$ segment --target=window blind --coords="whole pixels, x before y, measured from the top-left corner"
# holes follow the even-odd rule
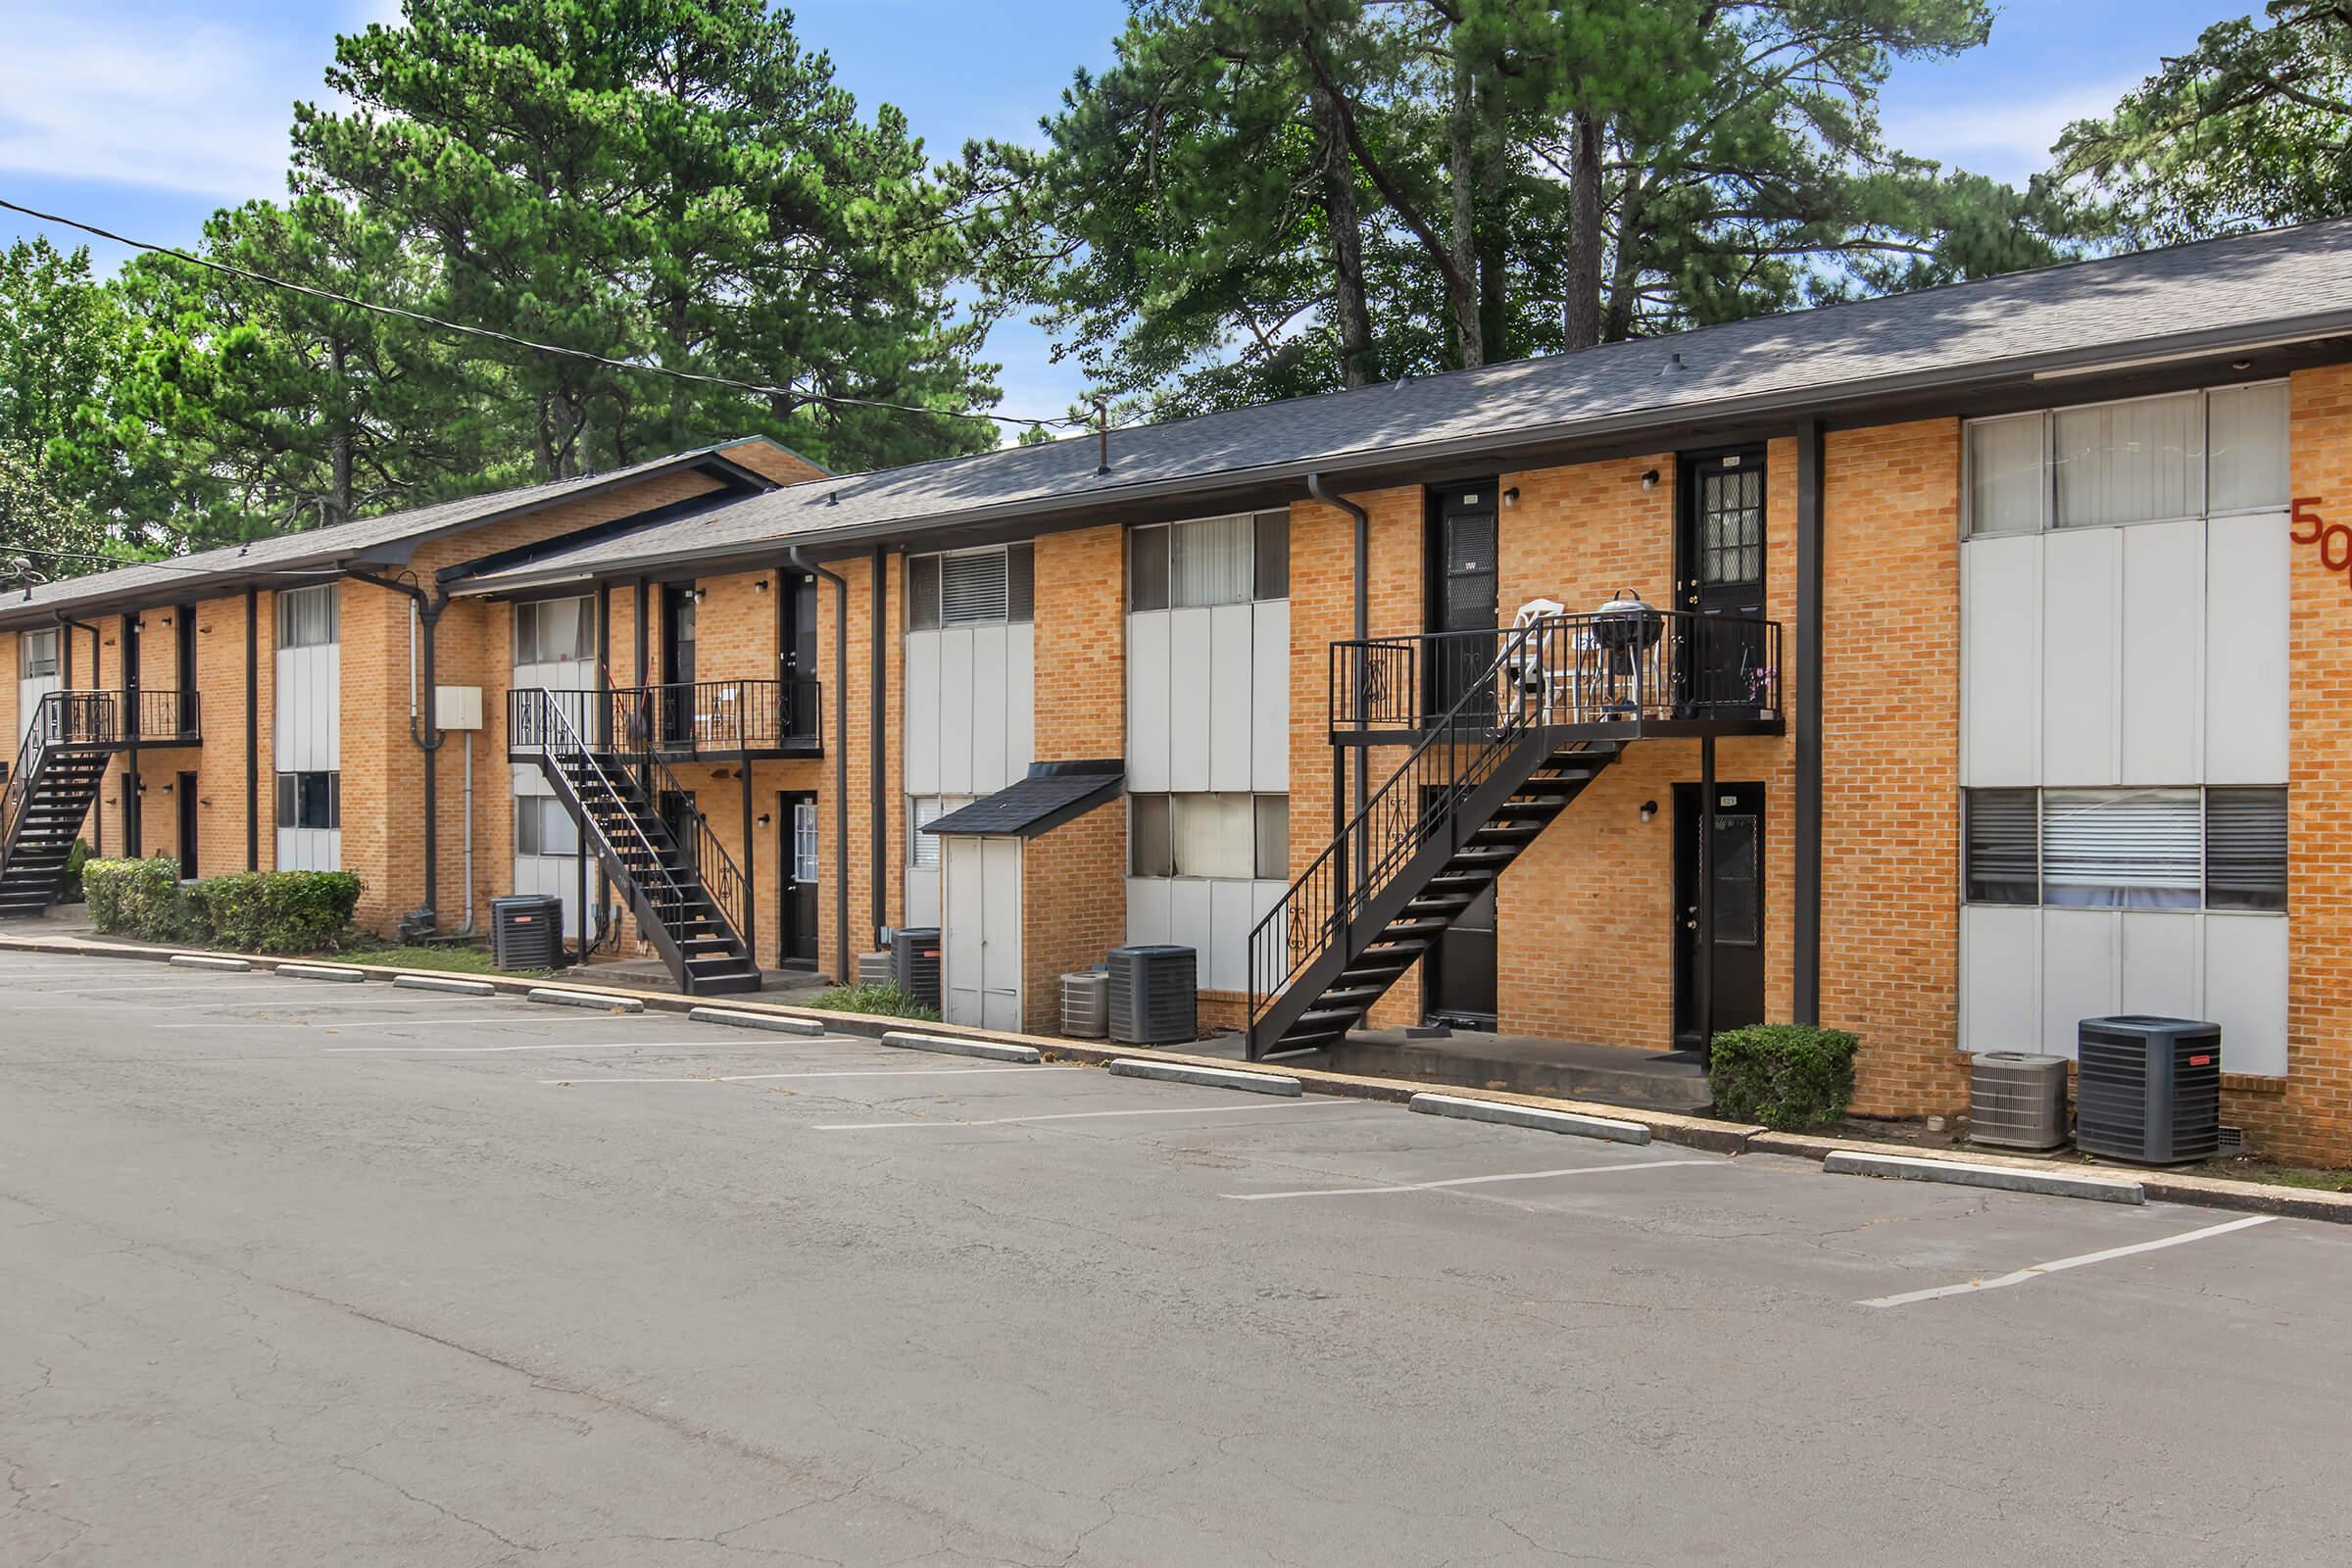
[[[2201,884],[2201,806],[2198,790],[2044,791],[2041,834],[2043,901],[2052,906],[2154,909],[2198,907]]]
[[[909,837],[909,865],[917,869],[937,869],[940,864],[940,839],[919,830],[943,814],[945,809],[942,799],[937,797],[917,797],[911,801],[911,831]]]
[[[325,646],[337,642],[339,635],[339,616],[336,590],[332,584],[318,587],[279,591],[276,598],[277,629],[277,647],[284,648]]]
[[[1008,546],[1005,551],[1006,600],[1005,619],[1014,622],[1030,622],[1034,615],[1034,545],[1026,543]]]
[[[514,660],[515,664],[583,662],[594,659],[594,620],[587,598],[566,598],[517,604]]]
[[[2286,791],[2281,788],[2214,788],[2207,793],[2206,902],[2209,908],[2282,911],[2286,908],[2288,837]]]
[[[2209,397],[2209,511],[2219,513],[2285,507],[2288,500],[2288,400],[2285,382],[2215,390]]]
[[[1005,621],[1008,608],[1006,559],[1002,550],[940,557],[940,621],[946,626]]]
[[[56,676],[60,668],[58,629],[50,628],[21,633],[22,667],[20,677],[26,679]]]
[[[2044,442],[2046,419],[2041,413],[1973,422],[1968,428],[1969,508],[1971,537],[2036,531],[2042,526],[2045,496]]]
[[[1289,593],[1289,517],[1287,512],[1259,513],[1254,519],[1255,555],[1253,597],[1260,601],[1287,598]]]
[[[2201,515],[2203,509],[2202,396],[2192,393],[2058,411],[2055,421],[2056,522],[2059,527],[2120,523]]]
[[[2032,906],[2039,902],[2037,792],[2030,789],[2010,790],[1975,790],[1967,793],[1964,804],[1964,864],[1967,901],[1978,903]]]
[[[1249,602],[1251,597],[1251,578],[1255,548],[1252,518],[1243,514],[1185,523],[1171,529],[1171,603],[1178,607],[1200,607]]]
[[[936,556],[919,556],[908,559],[907,567],[907,614],[909,630],[934,629],[940,625],[940,558]]]

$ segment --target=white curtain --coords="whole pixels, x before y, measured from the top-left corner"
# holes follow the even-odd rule
[[[2057,525],[2095,525],[2194,516],[2203,514],[2202,396],[2193,393],[2059,411],[2056,416]]]
[[[2035,532],[2041,527],[2045,489],[2043,441],[2046,419],[2041,413],[1973,422],[1968,428],[1970,532],[1972,536]]]
[[[2215,390],[2210,396],[2209,454],[2209,509],[2216,514],[2285,507],[2288,500],[2288,388],[2283,382]]]
[[[297,590],[281,590],[277,596],[278,647],[285,648],[324,646],[337,642],[339,633],[336,589],[332,584]]]
[[[1200,607],[1249,602],[1250,598],[1254,546],[1253,519],[1248,514],[1179,524],[1172,531],[1172,603],[1178,607]]]
[[[1252,795],[1235,794],[1182,794],[1172,797],[1171,827],[1177,876],[1250,879],[1255,866],[1255,837]]]

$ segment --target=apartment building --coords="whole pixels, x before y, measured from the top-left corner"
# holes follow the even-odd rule
[[[1256,1056],[1316,1052],[1357,1027],[1442,1019],[1517,1034],[1656,1051],[1754,1019],[1816,1019],[1861,1033],[1860,1110],[1914,1115],[1963,1107],[1967,1052],[2011,1047],[2072,1054],[2076,1019],[2126,1010],[2208,1016],[2224,1026],[2225,1116],[2266,1152],[2352,1160],[2352,968],[2329,935],[2352,866],[2332,810],[2352,759],[2333,716],[2352,673],[2352,225],[2324,223],[877,473],[799,478],[773,463],[758,487],[449,552],[439,656],[481,691],[482,756],[516,770],[478,809],[474,890],[544,887],[712,990],[778,963],[841,972],[898,928],[941,926],[951,1018],[1050,1031],[1059,976],[1129,941],[1196,948],[1204,1019],[1246,1029]],[[107,690],[121,664],[64,664],[84,604],[160,622],[164,592],[100,576],[0,602],[12,692]],[[398,724],[399,647],[378,637],[367,807],[371,818],[416,820],[418,761]],[[270,702],[235,660],[204,690],[201,752],[145,738],[109,779],[173,777]],[[334,855],[371,878],[371,917],[415,906],[416,878],[344,827],[340,847],[280,837],[276,857]],[[276,815],[319,835],[362,798],[355,778],[320,803],[303,765]],[[271,647],[301,660],[318,622],[297,608]],[[171,671],[172,628],[141,631],[140,667]],[[198,813],[198,866],[234,859]],[[122,833],[120,793],[92,820]]]

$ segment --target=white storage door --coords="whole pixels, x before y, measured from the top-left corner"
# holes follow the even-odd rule
[[[1016,1032],[1022,1025],[1021,947],[1021,847],[1018,839],[950,836],[943,841],[943,1012],[946,1022]]]

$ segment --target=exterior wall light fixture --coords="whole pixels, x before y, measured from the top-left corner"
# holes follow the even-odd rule
[[[1641,481],[1641,487],[1645,491],[1654,489],[1660,481],[1659,471],[1653,468],[1643,472]]]
[[[1653,800],[1643,802],[1640,808],[1641,820],[1645,823],[1651,820],[1656,816],[1658,809],[1657,803]]]

